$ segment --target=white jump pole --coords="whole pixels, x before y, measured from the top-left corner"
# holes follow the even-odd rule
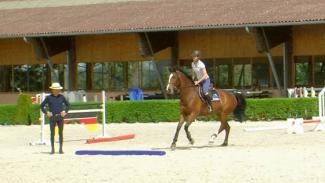
[[[103,138],[112,137],[106,133],[106,94],[104,90],[101,92],[102,96],[102,101],[101,108],[99,109],[89,109],[75,110],[71,110],[67,113],[74,113],[91,112],[101,112],[102,114],[102,133],[99,135],[95,137],[95,139],[99,138]]]
[[[319,116],[311,118],[313,119],[311,120],[303,120],[302,118],[294,119],[294,120],[291,126],[288,126],[288,133],[303,133],[303,123],[318,123],[313,130],[314,131],[325,131],[325,108],[324,97],[325,89],[324,87],[318,95],[318,102],[319,112]]]
[[[106,132],[106,95],[104,89],[102,92],[102,105],[101,109],[93,109],[75,110],[71,110],[67,113],[73,113],[90,112],[102,112],[102,134],[97,136],[96,138],[101,138],[110,137]],[[45,139],[45,135],[44,131],[45,127],[45,115],[40,109],[40,119],[39,117],[41,129],[40,130],[40,140],[35,142],[31,142],[30,145],[48,145],[50,144],[48,140]],[[44,98],[45,100],[46,95],[45,93],[41,93],[40,96],[40,102],[43,102]]]
[[[110,136],[106,134],[106,95],[104,89],[102,92],[102,136],[100,137],[108,137]]]
[[[314,131],[325,131],[325,105],[324,100],[325,88],[323,88],[319,94],[318,96],[319,110],[319,116],[314,118],[316,119],[317,117],[320,121],[320,123],[318,123],[314,129]]]
[[[284,125],[280,125],[278,126],[272,126],[256,127],[248,128],[244,128],[244,131],[249,132],[261,131],[274,130],[278,130],[285,129],[288,127]]]
[[[83,109],[79,110],[71,110],[67,113],[75,113],[90,112],[101,112],[104,110],[100,109]]]
[[[304,133],[303,124],[304,123],[318,122],[318,123],[314,129],[314,131],[325,131],[325,100],[324,102],[325,96],[324,98],[325,92],[325,88],[323,88],[319,94],[318,96],[319,116],[317,117],[313,117],[313,120],[304,120],[301,118],[296,118],[298,119],[292,118],[288,118],[287,121],[287,127],[285,126],[277,126],[265,127],[245,128],[244,131],[250,132],[257,131],[274,130],[283,129],[287,128],[287,133],[291,134],[293,133],[300,134]]]
[[[40,109],[40,119],[39,117],[41,129],[40,130],[40,140],[35,142],[31,142],[30,145],[49,145],[49,141],[45,140],[45,135],[44,131],[45,123],[45,115]],[[45,98],[45,93],[41,93],[40,98],[40,100],[42,103]]]

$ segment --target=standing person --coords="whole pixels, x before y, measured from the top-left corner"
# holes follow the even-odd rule
[[[51,83],[53,84],[49,87],[51,90],[51,95],[47,96],[41,104],[40,107],[43,113],[47,115],[49,118],[51,137],[51,154],[55,153],[54,143],[55,129],[55,124],[57,124],[59,129],[59,140],[60,146],[59,153],[63,155],[63,148],[62,150],[63,144],[63,119],[66,114],[67,114],[70,105],[63,95],[60,94],[62,88],[59,83]],[[45,107],[47,103],[48,110],[47,112],[45,108]]]
[[[205,65],[200,59],[200,52],[199,50],[195,50],[192,54],[192,60],[193,58],[192,67],[192,80],[193,80],[195,85],[199,85],[202,87],[208,107],[209,112],[213,111],[212,110],[211,103],[211,98],[208,91],[209,91],[210,83],[210,79],[207,73]]]

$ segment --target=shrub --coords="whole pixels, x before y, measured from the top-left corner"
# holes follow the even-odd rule
[[[30,115],[32,103],[31,98],[31,96],[24,94],[19,94],[17,101],[16,110],[16,112],[14,118],[14,123],[17,124],[31,124],[31,115]]]

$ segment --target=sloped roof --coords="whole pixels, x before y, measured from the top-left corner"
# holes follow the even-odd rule
[[[61,0],[34,0],[6,1],[0,0],[0,37],[50,36],[65,35],[99,34],[104,33],[158,31],[187,30],[236,27],[255,26],[273,26],[290,25],[313,24],[325,24],[325,0],[223,0],[113,0],[80,0],[76,1],[70,0],[65,1]]]

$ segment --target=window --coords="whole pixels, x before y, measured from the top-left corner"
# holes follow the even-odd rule
[[[163,84],[165,85],[164,88],[167,85],[170,73],[170,70],[169,70],[171,63],[171,61],[167,60],[165,61],[159,61],[158,63],[159,67],[159,71],[162,76]]]
[[[128,86],[129,88],[134,87],[141,87],[141,62],[129,62],[128,65]]]
[[[18,87],[19,88],[24,91],[27,91],[28,86],[27,81],[28,75],[27,73],[29,68],[28,65],[18,65],[20,66],[15,66],[13,67],[14,73],[14,88],[16,92]]]
[[[234,86],[238,88],[248,88],[251,86],[252,74],[252,66],[250,63],[250,59],[248,58],[243,58],[239,59],[235,59],[234,62]]]
[[[101,90],[105,88],[105,86],[104,86],[107,82],[106,83],[104,79],[105,73],[104,74],[105,65],[102,63],[97,63],[93,65],[93,89],[97,90]]]
[[[21,65],[17,66],[13,66],[13,71],[14,81],[12,84],[14,88],[14,91],[17,91],[17,88],[19,88],[23,91],[38,91],[44,89],[45,81],[45,76],[47,71],[44,67],[44,65]]]
[[[213,73],[214,75],[214,80],[212,80],[216,83],[216,87],[219,88],[231,88],[232,86],[231,76],[232,70],[231,72],[232,59],[227,58],[224,58],[220,59],[214,59],[215,65],[215,69],[214,67],[215,72]]]
[[[222,64],[224,65],[219,65],[215,66],[217,67],[216,87],[221,88],[228,88],[229,86],[229,71],[230,65],[226,64]]]
[[[309,72],[309,64],[311,57],[307,56],[302,56],[300,57],[296,57],[295,62],[295,72],[296,78],[295,76],[296,86],[304,86],[308,85],[309,77],[308,70]]]
[[[127,88],[123,88],[125,87],[124,80],[124,67],[123,63],[108,63],[107,66],[109,78],[109,89],[113,91],[123,91]]]
[[[84,63],[79,63],[77,67],[77,72],[78,76],[77,83],[77,88],[80,90],[86,90],[86,64]]]
[[[154,89],[159,88],[159,81],[156,74],[156,69],[154,67],[154,63],[151,61],[145,61],[147,62],[142,62],[142,85],[143,89]]]
[[[48,87],[46,86],[45,85],[45,80],[47,72],[46,65],[31,65],[29,68],[28,85],[28,91],[36,91],[43,90]]]
[[[314,75],[315,81],[315,85],[317,86],[321,86],[322,88],[325,84],[325,56],[316,56],[315,59],[315,63],[314,67],[315,71]]]
[[[269,86],[269,72],[270,74],[269,68],[269,64],[267,58],[253,58],[253,63],[252,68],[253,66],[252,73],[252,82],[253,88],[259,88],[257,89],[264,88],[268,88]]]

